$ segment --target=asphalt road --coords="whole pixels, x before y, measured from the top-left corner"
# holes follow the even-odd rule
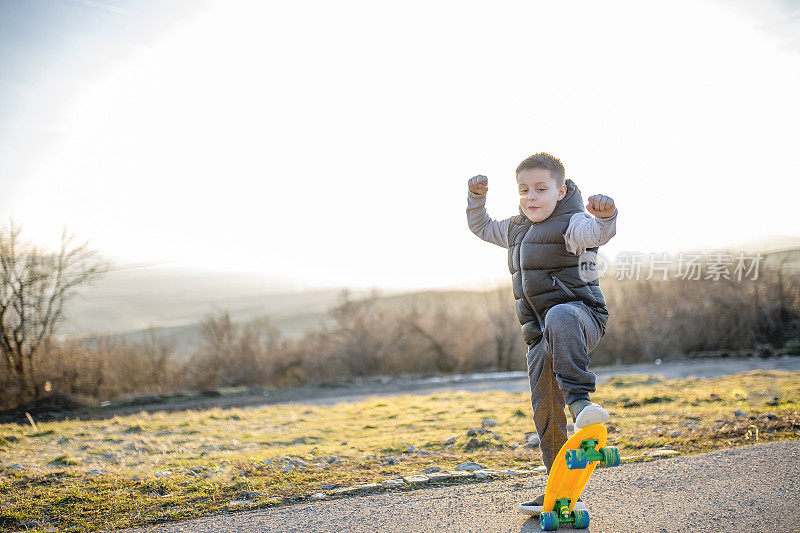
[[[800,532],[800,441],[785,441],[718,451],[705,454],[623,465],[617,468],[596,470],[583,494],[591,517],[590,532]],[[410,491],[377,494],[224,515],[171,524],[128,530],[132,532],[242,532],[277,531],[328,532],[332,531],[363,532],[385,531],[408,532],[468,531],[475,532],[539,532],[538,521],[516,513],[516,504],[543,492],[545,476],[453,486],[437,486]]]

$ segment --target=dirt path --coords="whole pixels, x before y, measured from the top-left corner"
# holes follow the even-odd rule
[[[592,478],[584,494],[591,517],[590,532],[761,532],[800,531],[800,514],[797,510],[800,491],[800,441],[787,441],[751,446],[598,470]],[[517,503],[543,491],[545,478],[540,476],[520,481],[500,481],[469,485],[425,488],[411,491],[380,494],[245,512],[125,531],[138,533],[293,531],[387,531],[410,532],[450,531],[499,532],[539,532],[538,520],[524,517],[515,512]]]

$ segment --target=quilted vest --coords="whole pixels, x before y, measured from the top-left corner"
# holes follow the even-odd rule
[[[608,317],[606,302],[595,275],[583,277],[594,278],[589,281],[581,280],[579,262],[583,261],[582,268],[596,271],[593,259],[597,251],[597,247],[587,249],[589,253],[579,256],[566,251],[564,235],[573,214],[585,211],[580,191],[571,179],[566,179],[567,192],[563,199],[558,201],[552,215],[540,222],[533,222],[524,215],[520,206],[520,214],[509,219],[508,238],[508,264],[511,274],[517,314],[521,325],[522,335],[526,344],[538,343],[544,329],[544,318],[548,310],[556,304],[574,301],[581,301],[588,305],[596,322],[604,333]]]

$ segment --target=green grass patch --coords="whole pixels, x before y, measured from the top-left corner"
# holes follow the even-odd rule
[[[79,462],[71,458],[67,455],[61,455],[51,460],[48,464],[50,465],[73,466],[79,464]]]

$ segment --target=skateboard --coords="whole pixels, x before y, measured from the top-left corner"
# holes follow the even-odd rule
[[[557,530],[561,523],[571,524],[575,529],[586,529],[589,525],[589,513],[584,510],[574,510],[575,505],[596,466],[612,467],[620,465],[620,456],[617,447],[606,447],[607,433],[605,426],[601,424],[593,424],[581,429],[568,439],[555,458],[548,477],[542,511],[539,518],[541,529],[545,531]]]

